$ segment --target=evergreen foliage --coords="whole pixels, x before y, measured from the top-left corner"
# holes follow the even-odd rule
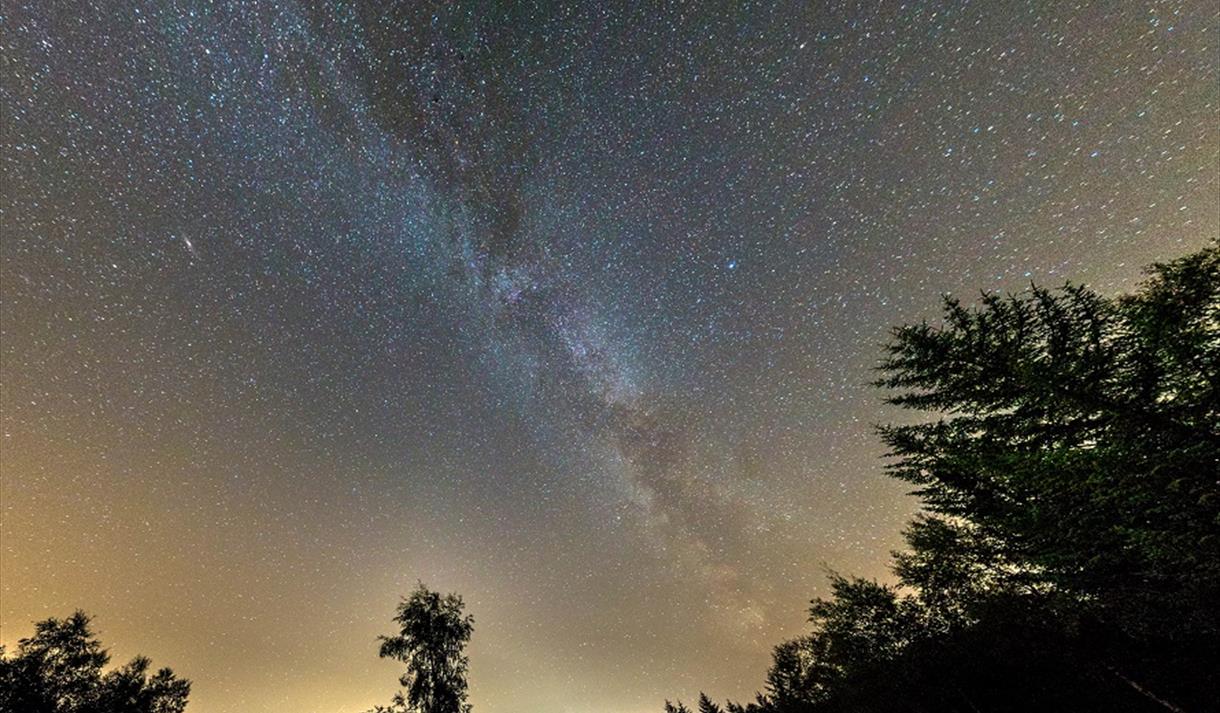
[[[1172,711],[1212,709],[1220,682],[1215,664],[1220,657],[1220,423],[1220,249],[1215,245],[1170,263],[1154,265],[1137,293],[1111,299],[1076,284],[1006,296],[984,294],[974,307],[947,297],[942,324],[912,324],[894,329],[876,385],[887,391],[886,401],[918,413],[911,422],[878,428],[891,454],[890,474],[914,485],[925,511],[905,530],[907,549],[894,555],[895,586],[833,575],[831,596],[811,603],[811,633],[776,646],[764,693],[745,706],[729,703],[728,712],[783,713],[822,711]]]

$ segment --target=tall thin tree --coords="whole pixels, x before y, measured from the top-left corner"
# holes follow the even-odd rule
[[[455,594],[441,595],[420,583],[415,591],[400,602],[393,620],[399,627],[398,634],[380,637],[380,657],[395,659],[406,664],[407,670],[399,679],[405,690],[395,695],[390,707],[375,707],[374,713],[466,713],[471,710],[467,700],[467,679],[468,659],[464,652],[473,632],[473,616],[463,614],[464,604],[460,596]]]

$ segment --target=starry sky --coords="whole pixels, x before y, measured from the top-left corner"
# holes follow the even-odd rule
[[[914,502],[886,478],[873,424],[895,417],[867,384],[890,325],[937,316],[939,296],[1080,280],[1110,294],[1132,287],[1144,264],[1185,254],[1220,234],[1220,13],[1214,2],[523,3],[63,2],[8,0],[0,11],[0,357],[0,639],[10,646],[36,619],[86,608],[117,657],[144,653],[195,681],[192,712],[359,711],[390,698],[400,668],[375,656],[397,599],[417,582],[462,593],[475,617],[470,700],[485,713],[645,713],[669,697],[746,697],[761,685],[771,645],[802,630],[808,598],[825,593],[826,569],[880,578]]]

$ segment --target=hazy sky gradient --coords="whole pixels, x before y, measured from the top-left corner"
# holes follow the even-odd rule
[[[1082,281],[1111,293],[1132,287],[1143,264],[1186,254],[1220,233],[1220,21],[1215,2],[1093,3],[602,3],[489,12],[481,4],[111,3],[5,2],[2,20],[0,239],[0,641],[11,646],[37,619],[85,608],[119,658],[140,652],[194,680],[192,712],[361,711],[390,697],[399,668],[375,656],[397,599],[417,582],[464,595],[475,618],[470,696],[479,713],[632,713],[657,710],[665,697],[746,697],[760,686],[771,645],[802,630],[808,599],[825,591],[825,569],[880,577],[914,504],[885,475],[871,424],[893,417],[867,383],[890,325],[937,316],[939,294]]]

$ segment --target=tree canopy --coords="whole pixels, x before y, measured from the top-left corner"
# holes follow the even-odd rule
[[[51,618],[37,623],[34,635],[20,640],[12,655],[6,655],[0,647],[0,713],[180,713],[185,710],[191,686],[190,682],[176,677],[169,668],[163,668],[150,675],[150,660],[139,656],[120,668],[104,671],[111,658],[92,632],[90,617],[79,611],[65,619]]]
[[[878,427],[891,456],[889,474],[913,484],[924,510],[905,530],[906,550],[894,554],[895,585],[833,575],[831,596],[811,602],[811,633],[776,646],[765,690],[747,705],[729,703],[726,710],[774,713],[817,711],[1199,710],[1212,706],[1220,681],[1212,664],[1220,659],[1220,455],[1220,248],[1214,245],[1170,263],[1154,265],[1136,293],[1112,298],[1072,283],[1056,291],[1035,287],[1016,295],[983,294],[974,306],[946,297],[942,321],[895,328],[876,380],[888,403],[916,412],[908,422]]]
[[[407,670],[399,679],[405,690],[395,695],[390,706],[374,708],[374,713],[467,713],[471,708],[466,702],[468,660],[464,652],[473,632],[473,616],[463,614],[464,604],[460,596],[454,594],[442,595],[427,588],[421,583],[414,592],[400,602],[393,620],[399,627],[398,634],[380,637],[380,657],[405,662]]]

